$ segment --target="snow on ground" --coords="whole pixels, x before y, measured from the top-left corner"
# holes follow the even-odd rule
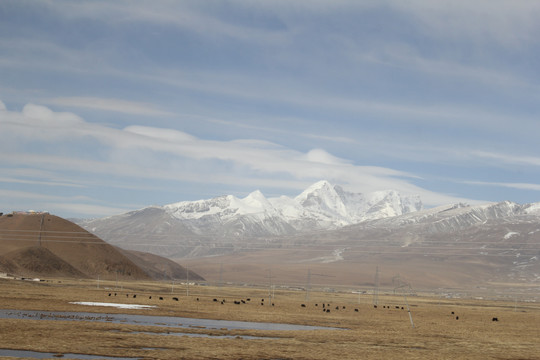
[[[504,237],[505,241],[506,240],[512,237],[513,236],[520,235],[520,233],[516,232],[508,232]]]
[[[348,248],[339,248],[341,249],[336,249],[333,251],[331,256],[324,256],[315,258],[307,259],[300,262],[313,262],[326,263],[330,263],[344,260],[343,253]]]
[[[155,308],[156,306],[149,305],[127,304],[113,303],[91,302],[69,302],[72,304],[90,306],[96,306],[115,307],[121,309],[142,309]]]

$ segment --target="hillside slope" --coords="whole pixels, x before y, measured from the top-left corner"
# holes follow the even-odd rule
[[[153,255],[150,261],[137,260],[145,254],[130,254],[109,244],[75,224],[65,219],[46,213],[16,213],[0,216],[0,271],[27,276],[54,276],[81,277],[109,279],[116,278],[138,280],[150,279],[157,276],[156,271],[151,270],[160,262],[166,263],[169,270],[169,276],[176,275],[185,277],[185,269],[170,261]],[[163,272],[158,278],[163,279]]]

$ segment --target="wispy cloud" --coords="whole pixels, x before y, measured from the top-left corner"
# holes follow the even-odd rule
[[[89,198],[82,196],[57,196],[44,194],[40,193],[11,190],[4,190],[0,189],[0,197],[4,199],[3,206],[10,204],[18,204],[12,207],[13,210],[35,210],[46,211],[54,209],[54,211],[64,211],[68,213],[72,213],[82,215],[97,215],[95,214],[112,215],[118,214],[134,209],[127,207],[123,208],[119,207],[96,204],[94,199]]]
[[[73,187],[84,187],[84,186],[80,184],[76,184],[65,182],[44,181],[36,180],[31,180],[18,178],[4,177],[0,177],[0,182],[14,183],[23,184],[33,184],[50,186]]]
[[[417,21],[418,25],[424,27],[423,32],[428,36],[451,40],[470,41],[476,43],[495,42],[511,48],[522,46],[534,39],[534,34],[540,25],[536,20],[540,12],[540,3],[533,1],[508,2],[503,0],[457,1],[451,3],[439,2],[434,2],[427,0],[416,0],[405,3],[398,0],[391,0],[392,7],[398,8],[404,13],[409,14]]]
[[[371,191],[382,189],[396,189],[406,193],[421,193],[426,191],[408,182],[416,175],[383,167],[355,165],[350,159],[344,159],[333,155],[321,148],[315,148],[305,153],[267,141],[245,139],[229,141],[205,140],[177,130],[144,126],[131,126],[121,130],[110,128],[104,125],[90,124],[70,113],[57,113],[42,106],[25,107],[21,113],[6,111],[0,114],[0,121],[11,136],[25,137],[27,142],[48,142],[52,153],[34,153],[22,148],[11,154],[0,154],[0,163],[41,168],[50,171],[70,171],[98,173],[117,177],[214,182],[238,183],[238,178],[247,178],[252,185],[273,183],[275,187],[284,186],[296,186],[321,179],[338,182],[356,190]],[[106,146],[101,149],[101,158],[85,158],[75,155],[54,155],[54,144],[61,139],[84,142],[91,138]],[[42,137],[44,132],[49,132],[54,128],[54,136]],[[77,183],[74,178],[69,181],[70,186]],[[185,171],[190,168],[197,171]],[[283,182],[283,176],[289,180]],[[26,179],[25,181],[42,181]],[[430,199],[436,198],[431,194]]]
[[[472,181],[466,181],[462,183],[464,183],[473,185],[486,186],[501,187],[517,189],[522,190],[527,190],[540,191],[540,184],[524,183],[514,183],[494,182]]]
[[[460,182],[462,178],[514,186],[486,186],[481,193],[495,199],[518,186],[536,188],[527,180],[537,178],[540,171],[537,141],[540,125],[537,118],[540,89],[535,64],[540,48],[536,35],[540,30],[540,3],[532,1],[511,2],[496,0],[437,2],[426,0],[342,0],[254,1],[231,0],[226,3],[125,0],[70,1],[59,0],[28,3],[14,2],[0,14],[0,78],[4,104],[0,102],[0,168],[2,188],[16,191],[43,188],[46,193],[87,194],[89,203],[109,208],[106,197],[130,189],[148,197],[135,203],[152,202],[155,193],[167,199],[171,190],[192,196],[223,191],[237,194],[255,189],[294,193],[323,178],[360,192],[389,188],[421,195],[426,205],[465,200],[479,194],[477,185]],[[83,203],[87,200],[49,201],[57,203]],[[525,191],[512,191],[526,201]]]
[[[162,110],[151,104],[137,102],[118,99],[91,97],[56,97],[58,98],[46,99],[41,99],[41,102],[45,104],[79,108],[86,108],[99,110],[116,112],[135,115],[154,116],[172,116],[174,113]]]
[[[484,151],[472,151],[471,155],[477,156],[477,157],[496,161],[505,164],[515,165],[519,165],[540,166],[540,157],[524,155],[515,155]]]
[[[87,202],[75,203],[57,202],[53,202],[49,204],[57,211],[68,213],[72,213],[77,214],[89,216],[96,216],[96,214],[100,214],[100,216],[108,216],[120,214],[133,210],[133,208],[127,207],[119,207],[109,206],[94,204],[90,204]]]

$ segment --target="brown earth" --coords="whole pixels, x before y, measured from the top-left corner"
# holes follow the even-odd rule
[[[48,249],[40,246],[30,246],[5,254],[5,257],[9,259],[20,270],[17,272],[26,277],[38,274],[41,276],[57,277],[66,276],[77,278],[86,278],[86,275],[72,266],[68,263],[57,256]]]
[[[18,310],[27,309],[47,311],[79,311],[101,313],[122,313],[285,323],[339,327],[345,330],[276,331],[256,330],[233,330],[193,327],[186,329],[88,321],[65,321],[42,319],[0,319],[0,349],[13,349],[49,352],[57,354],[74,353],[147,359],[441,359],[540,359],[540,306],[536,303],[436,298],[421,294],[407,297],[383,293],[379,294],[377,308],[373,307],[374,295],[362,295],[340,292],[311,292],[308,301],[303,291],[275,290],[271,307],[268,288],[191,286],[187,297],[187,288],[154,282],[108,282],[59,280],[36,283],[0,279],[0,308]],[[125,310],[69,304],[74,301],[95,301],[153,305],[158,307],[146,310]],[[198,337],[176,336],[175,331],[209,335],[258,336],[263,338],[255,339]],[[322,312],[322,303],[330,305],[331,313]],[[234,304],[235,300],[243,299],[245,303]],[[178,297],[180,301],[173,301],[172,297]],[[407,303],[410,307],[410,318]]]
[[[415,290],[428,290],[438,292],[465,292],[482,295],[487,290],[492,293],[503,292],[510,296],[523,298],[538,297],[540,288],[538,282],[534,283],[525,281],[499,281],[493,275],[494,265],[472,259],[447,256],[425,256],[401,254],[365,255],[354,258],[349,255],[338,261],[316,262],[310,260],[321,256],[321,252],[307,246],[300,250],[271,250],[249,251],[220,256],[194,259],[177,259],[206,278],[210,284],[228,283],[233,284],[258,284],[263,283],[304,288],[309,285],[321,288],[337,288],[344,287],[361,290],[372,290],[375,286],[375,280],[378,268],[378,280],[381,287],[390,289],[407,284]]]
[[[65,219],[46,213],[23,213],[0,216],[0,272],[8,273],[28,277],[72,277],[76,278],[127,279],[148,280],[152,278],[176,278],[185,279],[187,270],[174,262],[155,255],[122,250],[109,244],[75,224]],[[188,277],[194,280],[203,280],[197,273],[191,272]]]

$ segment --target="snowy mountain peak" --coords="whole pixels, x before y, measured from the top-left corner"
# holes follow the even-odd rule
[[[245,234],[247,230],[238,230],[244,228],[249,223],[250,229],[256,229],[261,233],[252,235],[276,234],[280,231],[298,231],[336,228],[357,223],[363,221],[390,217],[420,210],[422,205],[418,197],[402,197],[394,190],[380,191],[366,194],[346,192],[341,186],[334,186],[324,179],[312,185],[295,198],[285,196],[267,199],[260,190],[256,190],[243,198],[227,195],[205,200],[179,202],[163,206],[163,210],[172,217],[183,222],[190,229],[195,233],[203,234],[208,228],[217,229],[221,226],[232,226],[234,233]]]
[[[267,200],[263,193],[259,190],[255,190],[257,191],[254,191],[244,198],[244,200],[249,201],[267,202]]]
[[[348,213],[347,209],[340,196],[332,185],[327,181],[319,181],[307,189],[294,199],[307,211],[313,212],[328,218],[339,220],[340,224],[343,221],[350,222],[351,219]]]
[[[242,208],[242,212],[246,214],[262,212],[275,213],[275,209],[261,191],[256,190],[244,198],[239,202]]]
[[[299,195],[295,198],[298,202],[301,202],[307,199],[309,197],[314,195],[312,194],[320,195],[324,193],[330,193],[335,192],[335,190],[333,186],[327,181],[326,180],[322,180],[310,186]]]

